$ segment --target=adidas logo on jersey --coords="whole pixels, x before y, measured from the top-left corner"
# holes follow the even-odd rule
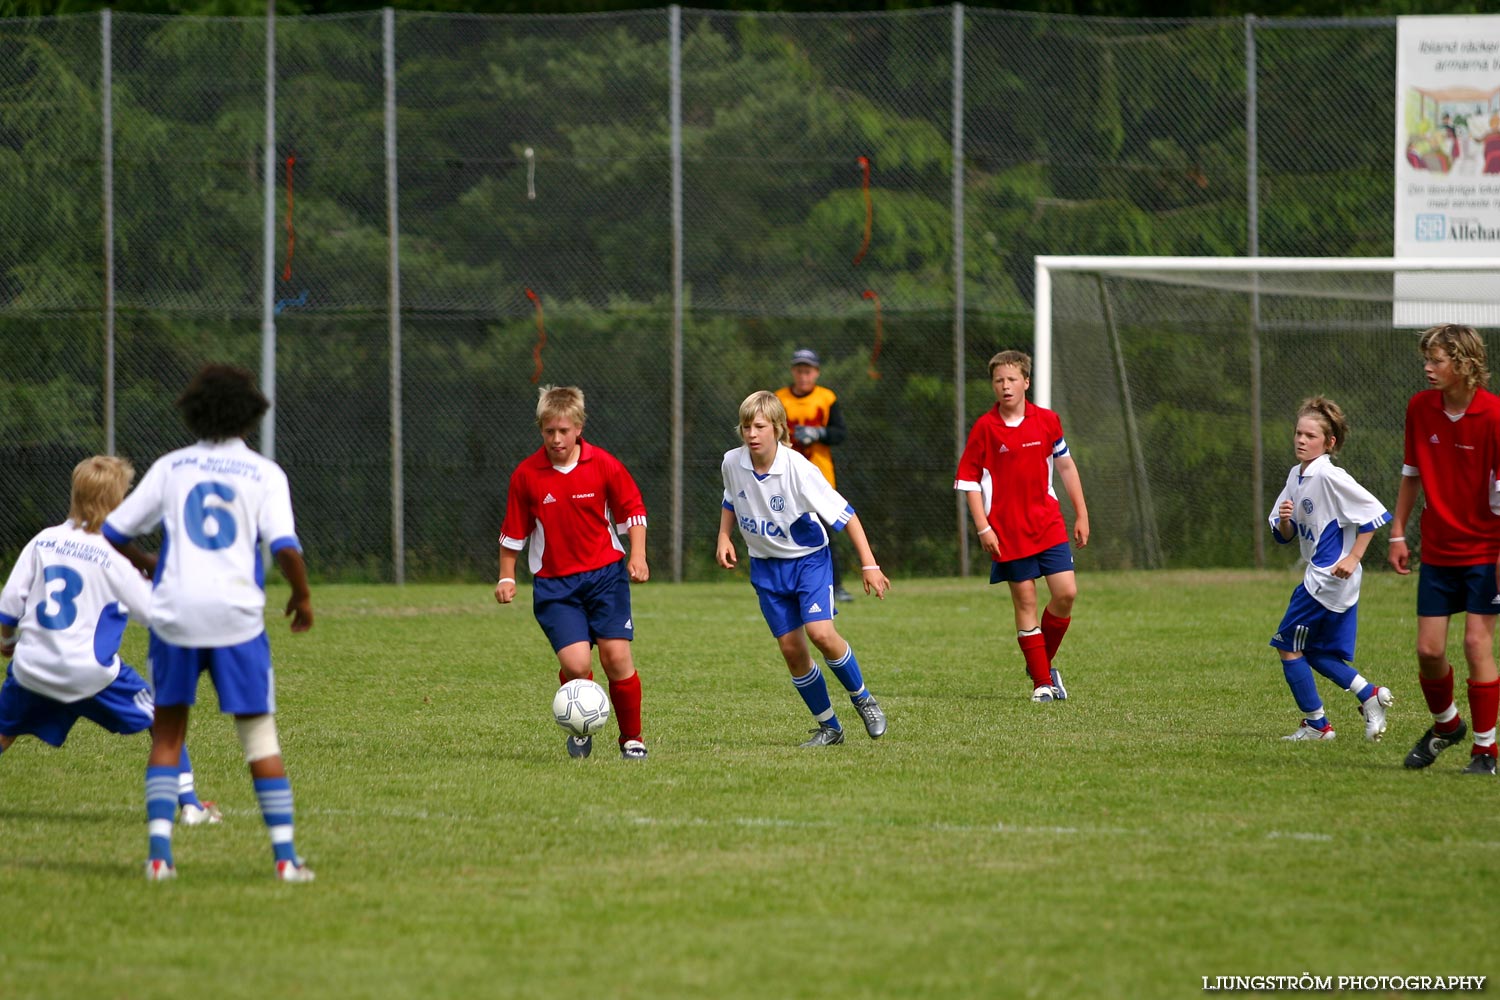
[[[741,489],[738,493],[738,499],[748,499],[746,493]]]
[[[1008,453],[1009,451],[1008,447],[1002,443],[999,449],[999,453],[1002,454]]]
[[[819,613],[823,610],[816,601],[807,608],[807,613]]]
[[[1439,440],[1438,436],[1434,433],[1429,437],[1429,442],[1433,444],[1438,444]]]
[[[633,619],[629,618],[628,617],[624,628],[633,630]]]
[[[555,503],[556,501],[552,494],[549,492],[544,498],[542,502],[544,504]]]

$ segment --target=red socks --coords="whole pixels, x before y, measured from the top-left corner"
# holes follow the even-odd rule
[[[1027,671],[1033,683],[1033,687],[1050,686],[1052,682],[1051,677],[1050,661],[1047,655],[1045,635],[1041,631],[1018,635],[1017,640],[1024,657]]]
[[[1046,652],[1049,662],[1054,659],[1063,638],[1066,633],[1072,618],[1064,618],[1053,615],[1050,611],[1044,608],[1041,618],[1040,625],[1045,642]]]
[[[1454,707],[1453,695],[1454,685],[1453,673],[1451,668],[1443,678],[1433,679],[1419,675],[1419,682],[1430,713],[1436,718],[1444,714]],[[1452,732],[1457,727],[1458,716],[1452,720],[1442,723],[1435,723],[1434,727],[1437,732]]]
[[[1480,684],[1470,680],[1467,683],[1473,733],[1477,735],[1495,729],[1500,708],[1500,680]],[[1486,747],[1481,747],[1476,743],[1474,752],[1486,752],[1493,756],[1497,753],[1493,743]]]
[[[615,714],[622,744],[628,740],[640,740],[642,727],[641,694],[641,685],[638,672],[621,681],[610,681],[608,686],[611,703]]]

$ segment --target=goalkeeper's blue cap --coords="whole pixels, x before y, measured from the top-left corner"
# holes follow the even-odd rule
[[[795,366],[803,364],[818,368],[822,367],[819,356],[815,351],[809,349],[798,349],[793,354],[791,360],[791,365]]]

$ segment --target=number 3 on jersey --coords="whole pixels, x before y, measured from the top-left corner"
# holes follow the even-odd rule
[[[211,551],[227,548],[234,544],[237,536],[237,525],[230,509],[222,506],[208,506],[208,497],[216,497],[226,501],[233,501],[237,495],[229,484],[209,481],[197,484],[188,495],[184,508],[184,528],[190,540],[199,547]]]
[[[76,619],[79,610],[75,601],[83,590],[83,579],[77,571],[69,567],[56,565],[45,567],[44,579],[48,584],[62,580],[62,587],[48,595],[48,600],[37,610],[37,621],[43,627],[50,630],[66,630]],[[57,603],[56,612],[49,610],[52,601]]]

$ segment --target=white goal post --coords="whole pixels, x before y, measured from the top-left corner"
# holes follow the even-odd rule
[[[1442,322],[1464,322],[1479,328],[1500,371],[1500,258],[1384,258],[1060,256],[1036,256],[1032,395],[1037,404],[1060,411],[1074,455],[1079,454],[1095,533],[1095,565],[1127,568],[1258,565],[1265,563],[1265,508],[1292,464],[1290,437],[1296,405],[1307,396],[1327,395],[1350,412],[1350,445],[1337,458],[1393,509],[1400,468],[1401,431],[1406,400],[1424,385],[1415,331]]]

